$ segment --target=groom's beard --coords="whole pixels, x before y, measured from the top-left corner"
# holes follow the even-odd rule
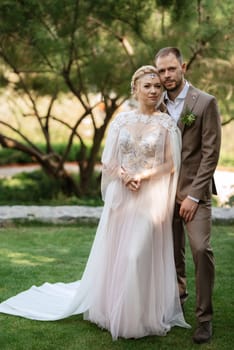
[[[183,81],[182,79],[178,82],[174,80],[169,80],[165,81],[164,85],[163,83],[165,89],[170,92],[174,92],[178,90],[181,91],[183,87]],[[169,86],[167,86],[167,82],[172,83],[176,84],[175,85]]]

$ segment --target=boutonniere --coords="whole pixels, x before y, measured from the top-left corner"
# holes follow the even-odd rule
[[[195,122],[196,118],[196,117],[191,111],[187,110],[186,110],[184,114],[181,116],[181,120],[184,125],[189,126],[190,126]]]

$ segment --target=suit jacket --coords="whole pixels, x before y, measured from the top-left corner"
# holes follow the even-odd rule
[[[213,176],[214,172],[218,162],[221,140],[221,122],[216,100],[214,96],[208,94],[190,85],[184,104],[183,110],[178,121],[178,125],[182,134],[182,143],[181,166],[177,189],[177,201],[180,202],[188,195],[192,196],[200,200],[205,201],[211,198],[212,193],[217,194]],[[182,117],[188,110],[194,114],[195,120],[191,126],[185,125],[182,121]]]

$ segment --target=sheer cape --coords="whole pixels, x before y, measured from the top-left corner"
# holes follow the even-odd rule
[[[152,116],[142,115],[132,111],[119,114],[111,123],[102,157],[103,169],[101,186],[103,199],[105,203],[91,251],[81,280],[70,283],[46,283],[39,287],[33,286],[29,289],[1,303],[0,312],[19,316],[35,320],[52,321],[83,313],[85,318],[110,331],[114,340],[120,337],[137,338],[149,335],[165,335],[174,326],[189,327],[184,319],[180,304],[173,253],[172,231],[171,227],[180,160],[181,143],[180,132],[169,115],[160,113]],[[120,179],[121,167],[132,174],[151,173],[149,179],[142,182],[141,188],[137,193],[129,191]]]

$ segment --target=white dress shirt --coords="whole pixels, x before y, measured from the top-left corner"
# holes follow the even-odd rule
[[[184,102],[189,88],[189,84],[186,80],[185,83],[185,84],[182,90],[178,96],[176,97],[174,101],[170,100],[168,95],[166,91],[165,96],[165,101],[169,113],[176,122],[178,122],[180,116],[184,106]]]
[[[189,84],[186,80],[185,83],[185,84],[182,90],[178,96],[176,97],[174,101],[170,100],[168,95],[166,91],[165,96],[165,101],[167,108],[168,111],[172,118],[177,122],[178,122],[184,106],[184,102],[189,88]],[[187,197],[192,200],[198,203],[199,201],[200,200],[189,195]]]

